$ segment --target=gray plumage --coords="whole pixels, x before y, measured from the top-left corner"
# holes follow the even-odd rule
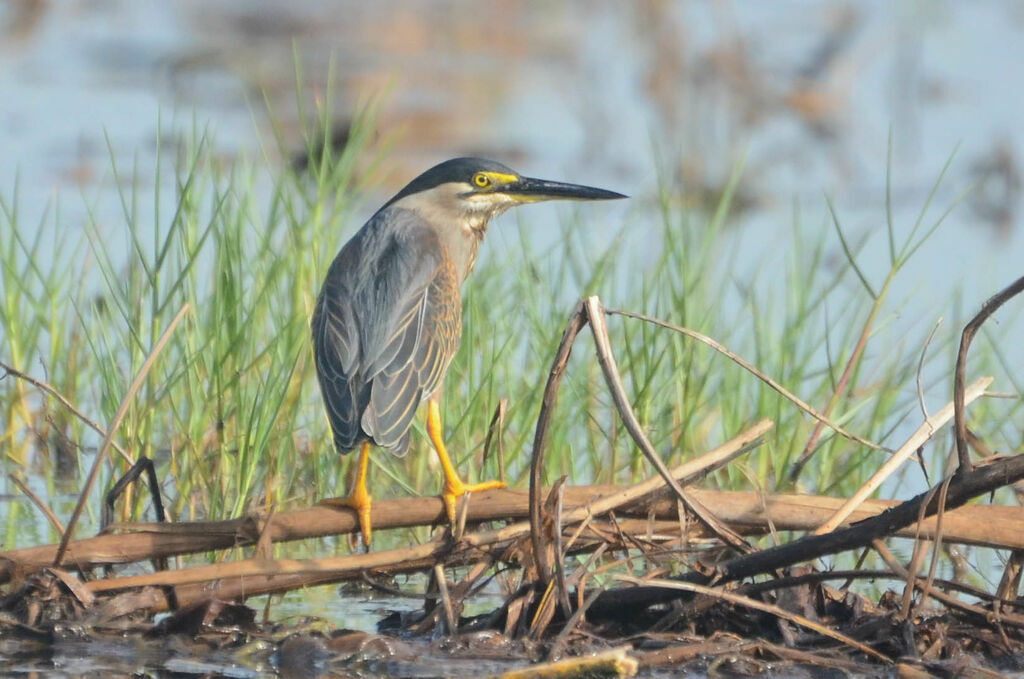
[[[490,219],[516,204],[552,199],[598,200],[624,197],[617,193],[588,187],[523,177],[501,163],[477,158],[458,158],[436,165],[413,180],[378,211],[339,252],[328,271],[316,305],[312,323],[315,363],[337,450],[345,454],[366,441],[403,455],[409,446],[409,428],[419,405],[440,387],[461,337],[461,284],[471,271]]]
[[[409,445],[409,430],[418,405],[440,385],[443,376],[457,349],[461,333],[461,302],[458,277],[449,253],[429,224],[410,210],[392,206],[380,211],[344,246],[331,265],[317,302],[312,324],[316,366],[338,452],[349,452],[366,439],[397,454],[404,454]]]

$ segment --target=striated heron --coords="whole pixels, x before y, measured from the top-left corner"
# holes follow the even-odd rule
[[[593,200],[625,198],[622,194],[590,187],[524,177],[498,162],[475,158],[457,158],[439,164],[417,177],[379,209],[341,249],[330,267],[318,298],[312,322],[315,361],[321,389],[338,453],[361,449],[354,486],[347,498],[328,501],[355,510],[365,546],[371,542],[370,499],[366,484],[369,450],[372,444],[403,455],[409,446],[410,429],[417,407],[428,400],[427,431],[439,458],[445,477],[442,496],[449,520],[454,520],[456,500],[467,492],[503,487],[497,480],[468,485],[461,480],[443,443],[439,403],[442,381],[461,340],[461,285],[472,270],[490,219],[516,205],[554,199]]]

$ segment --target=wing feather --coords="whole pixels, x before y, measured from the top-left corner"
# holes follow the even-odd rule
[[[411,212],[391,207],[372,218],[340,252],[331,267],[319,297],[312,324],[317,372],[337,450],[347,452],[366,439],[402,455],[408,447],[410,428],[420,402],[437,389],[458,346],[461,329],[461,305],[458,280],[452,260],[432,229]]]

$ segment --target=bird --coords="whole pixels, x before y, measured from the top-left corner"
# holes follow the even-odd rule
[[[445,474],[441,496],[449,521],[454,522],[456,502],[465,493],[505,487],[501,481],[466,484],[459,475],[445,446],[439,404],[443,380],[461,341],[461,287],[474,268],[479,249],[491,219],[517,205],[555,199],[601,200],[626,198],[623,194],[596,188],[523,176],[497,161],[462,156],[441,163],[417,176],[382,206],[337,252],[319,292],[311,324],[316,372],[335,447],[341,455],[360,450],[354,481],[347,497],[324,500],[326,504],[351,508],[356,514],[364,546],[369,549],[372,537],[371,498],[366,484],[370,447],[379,447],[401,456],[408,450],[413,419],[419,407],[427,401],[427,433]]]

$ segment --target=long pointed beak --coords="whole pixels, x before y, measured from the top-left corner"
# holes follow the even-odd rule
[[[532,202],[561,199],[576,200],[604,200],[628,198],[624,194],[592,187],[527,177],[523,177],[516,181],[505,186],[498,191],[522,202]]]

